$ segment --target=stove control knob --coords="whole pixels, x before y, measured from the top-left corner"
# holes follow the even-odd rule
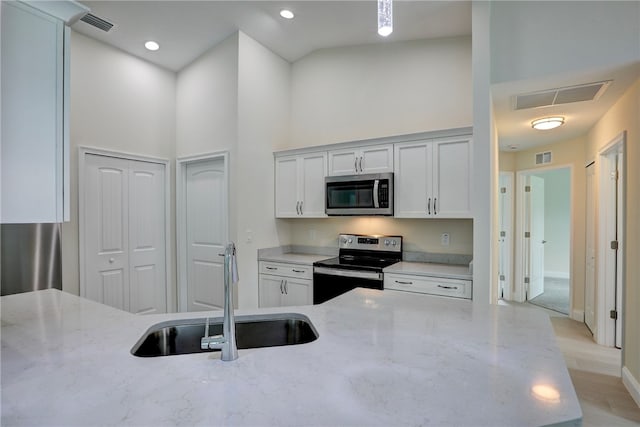
[[[348,242],[350,245],[353,241],[353,239],[352,238],[348,238]]]
[[[341,240],[342,243],[345,244],[346,244],[348,240],[347,239],[346,237],[343,237]]]
[[[390,241],[387,239],[384,240],[384,245],[387,246],[390,244]]]
[[[393,246],[396,246],[397,244],[396,240],[392,240],[391,243]]]

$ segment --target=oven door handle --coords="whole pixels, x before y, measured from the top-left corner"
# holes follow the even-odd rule
[[[314,267],[314,273],[335,276],[356,278],[376,280],[382,280],[382,273],[365,271],[348,270],[332,268],[320,267]]]

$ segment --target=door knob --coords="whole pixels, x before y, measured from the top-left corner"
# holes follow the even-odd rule
[[[111,263],[111,264],[115,262],[115,258],[111,257],[110,259],[109,257],[109,263]]]

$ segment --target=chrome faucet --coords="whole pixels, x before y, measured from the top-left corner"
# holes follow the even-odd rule
[[[236,253],[235,244],[232,242],[226,246],[224,254],[224,308],[223,331],[222,335],[209,336],[209,318],[206,319],[205,335],[201,340],[201,349],[221,349],[221,360],[226,361],[231,361],[238,358],[234,313],[233,300],[232,284],[237,283],[238,279]]]

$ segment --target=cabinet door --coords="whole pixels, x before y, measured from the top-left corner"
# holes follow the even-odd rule
[[[362,173],[376,173],[393,172],[393,145],[380,145],[382,146],[363,147],[360,155],[361,159],[358,163]]]
[[[290,306],[309,305],[313,303],[313,296],[312,281],[304,279],[292,279],[290,278],[286,280],[284,288],[283,306]]]
[[[358,173],[358,161],[360,156],[359,151],[351,149],[343,150],[330,151],[328,155],[329,157],[329,169],[328,176],[347,175],[352,175]]]
[[[65,193],[68,197],[68,138],[64,132],[67,116],[64,112],[64,97],[69,88],[64,86],[65,66],[64,56],[65,28],[63,22],[18,2],[2,2],[1,24],[2,62],[1,76],[2,108],[1,133],[2,208],[1,217],[3,223],[58,222],[68,220],[68,207],[65,201]]]
[[[431,184],[431,146],[428,141],[418,143],[404,144],[396,144],[395,151],[395,166],[394,187],[395,195],[394,216],[408,218],[424,218],[429,216],[429,212],[432,201],[430,196]]]
[[[259,307],[278,307],[282,306],[282,299],[283,295],[282,291],[284,288],[284,277],[259,274]]]
[[[298,158],[295,156],[287,157],[277,158],[275,162],[275,215],[277,218],[298,217],[299,198],[298,193]]]
[[[300,160],[301,164],[301,178],[299,182],[302,194],[301,199],[300,211],[303,217],[325,217],[325,188],[324,179],[326,175],[327,167],[327,154],[324,152],[302,156]]]
[[[434,171],[433,176],[434,180],[432,193],[434,217],[441,218],[472,218],[471,207],[470,180],[472,175],[471,164],[471,140],[467,137],[462,138],[450,138],[433,141],[433,163]]]

